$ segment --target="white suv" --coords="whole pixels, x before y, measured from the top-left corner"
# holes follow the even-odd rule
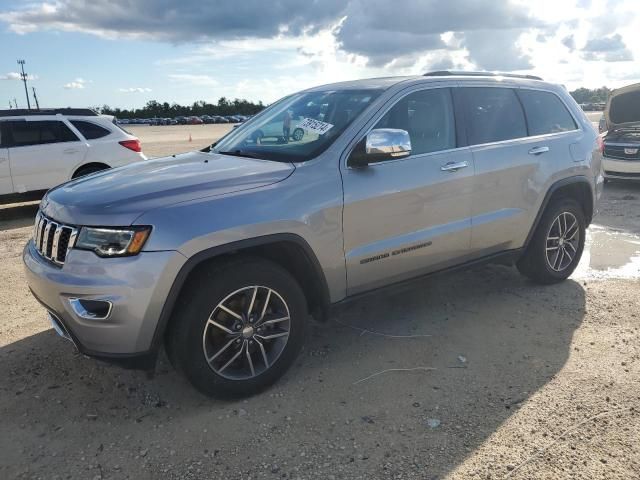
[[[116,125],[112,116],[100,115],[89,109],[57,109],[53,110],[0,110],[0,202],[40,197],[46,190],[79,176],[145,159],[139,140]]]

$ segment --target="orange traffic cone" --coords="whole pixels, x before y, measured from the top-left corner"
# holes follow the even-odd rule
[[[192,142],[192,137],[190,133],[189,132],[189,137],[188,141],[191,142]]]

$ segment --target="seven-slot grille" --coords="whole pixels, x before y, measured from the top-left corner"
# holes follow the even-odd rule
[[[64,264],[68,252],[75,244],[77,236],[78,230],[74,227],[57,223],[38,212],[35,222],[34,235],[33,235],[35,247],[42,256],[58,265]]]
[[[640,160],[640,144],[634,144],[624,145],[607,143],[605,142],[604,156],[610,158],[632,161],[636,160]]]

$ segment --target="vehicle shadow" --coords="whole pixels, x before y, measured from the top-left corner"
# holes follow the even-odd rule
[[[194,391],[162,358],[154,378],[82,357],[49,329],[0,348],[0,373],[2,393],[0,403],[5,433],[0,436],[0,478],[64,475],[109,478],[154,478],[153,472],[169,472],[173,478],[243,478],[273,472],[272,477],[337,478],[405,478],[441,478],[460,464],[490,437],[513,413],[561,370],[571,351],[573,334],[585,316],[585,295],[581,284],[571,280],[555,286],[542,287],[531,284],[511,268],[494,266],[434,277],[364,297],[343,306],[327,324],[312,326],[306,347],[295,366],[269,390],[251,398],[234,402],[211,400]]]
[[[10,230],[23,227],[32,226],[39,206],[39,202],[29,202],[27,203],[0,205],[0,231]]]

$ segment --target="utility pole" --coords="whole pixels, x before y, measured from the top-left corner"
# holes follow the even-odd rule
[[[17,62],[21,67],[21,77],[24,84],[25,92],[27,103],[28,109],[30,110],[31,109],[28,91],[27,82],[27,75],[24,70],[24,68],[25,60],[17,60]]]
[[[35,87],[32,87],[33,94],[37,110],[41,110],[39,108],[39,104],[38,99],[36,93]]]

